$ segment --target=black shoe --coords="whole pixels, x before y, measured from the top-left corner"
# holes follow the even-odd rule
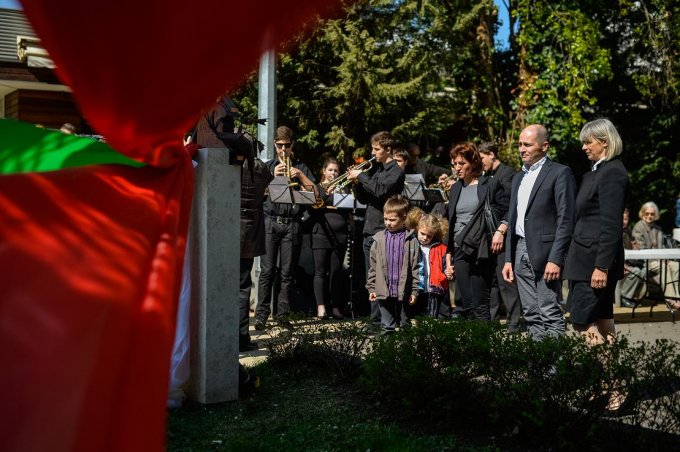
[[[277,326],[285,330],[289,330],[289,331],[294,329],[293,326],[289,320],[285,318],[281,318],[283,319],[277,319],[276,322]]]
[[[621,307],[632,308],[634,308],[636,305],[637,304],[633,302],[623,298],[622,297],[620,301]]]
[[[264,320],[256,320],[254,325],[254,329],[257,331],[265,331],[266,329],[266,321]]]
[[[360,332],[370,334],[378,333],[381,329],[380,324],[376,324],[371,322],[368,322],[361,327]]]
[[[258,350],[259,348],[256,342],[250,340],[246,342],[240,342],[239,345],[239,352],[245,352]]]
[[[333,314],[331,315],[332,319],[339,320],[343,320],[346,318],[342,315],[339,315]]]

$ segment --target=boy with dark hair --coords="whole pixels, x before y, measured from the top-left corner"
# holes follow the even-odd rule
[[[369,293],[369,300],[379,306],[383,334],[388,334],[394,332],[398,320],[401,327],[408,326],[410,322],[404,309],[405,302],[412,305],[416,302],[418,291],[419,271],[418,264],[419,244],[415,234],[404,227],[410,205],[407,200],[400,195],[396,195],[386,201],[383,210],[383,215],[385,228],[374,235],[370,253],[370,262],[366,287]]]

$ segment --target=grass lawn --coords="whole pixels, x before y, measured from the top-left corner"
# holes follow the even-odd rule
[[[234,402],[207,406],[187,402],[182,409],[169,412],[167,451],[193,451],[216,450],[243,451],[278,451],[301,450],[310,451],[379,450],[402,451],[479,450],[493,450],[493,448],[470,445],[451,435],[426,434],[427,426],[406,425],[391,420],[376,406],[369,406],[358,394],[329,382],[323,375],[309,371],[282,370],[266,362],[256,367],[255,371],[260,377],[261,385],[252,397]]]

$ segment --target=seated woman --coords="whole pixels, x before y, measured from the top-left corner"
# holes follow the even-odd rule
[[[639,212],[640,221],[636,223],[633,229],[633,236],[640,249],[659,249],[663,248],[663,239],[664,235],[661,227],[654,223],[660,218],[659,207],[653,202],[650,201],[643,204]],[[666,264],[666,270],[665,279],[664,296],[666,297],[668,306],[673,309],[680,310],[680,305],[678,289],[678,275],[679,269],[678,262],[669,260]],[[648,263],[648,271],[650,276],[654,276],[659,275],[661,268],[659,260],[650,260]]]

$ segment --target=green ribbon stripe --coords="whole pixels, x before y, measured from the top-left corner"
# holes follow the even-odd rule
[[[118,152],[105,143],[90,138],[64,134],[58,131],[40,128],[28,123],[0,118],[0,174],[6,174],[53,171],[68,168],[102,164],[119,164],[137,167],[145,166],[145,164],[134,160]]]

